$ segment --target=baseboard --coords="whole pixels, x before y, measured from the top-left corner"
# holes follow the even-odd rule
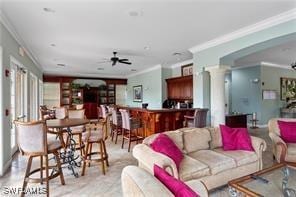
[[[10,166],[12,162],[12,159],[9,160],[5,163],[3,167],[2,172],[0,172],[0,177],[4,175]]]

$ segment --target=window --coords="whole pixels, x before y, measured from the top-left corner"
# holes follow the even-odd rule
[[[39,79],[39,105],[43,105],[43,81]]]
[[[31,121],[38,120],[38,93],[37,95],[38,87],[38,80],[36,76],[32,73],[30,73],[30,81],[29,85],[30,89],[30,119]]]
[[[60,83],[43,83],[43,104],[45,105],[49,108],[57,107],[60,106]]]

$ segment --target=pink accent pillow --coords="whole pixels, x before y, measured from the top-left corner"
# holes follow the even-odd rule
[[[171,139],[166,135],[161,133],[156,138],[150,145],[153,150],[157,152],[161,153],[171,158],[175,163],[177,167],[178,170],[183,157],[183,153],[181,151]]]
[[[160,167],[156,165],[154,165],[154,176],[161,182],[173,193],[175,197],[196,197],[200,196],[187,185],[183,182],[182,181],[175,178],[168,173],[163,169]]]
[[[223,149],[227,151],[228,150],[239,150],[254,151],[249,133],[248,132],[247,128],[231,128],[224,125],[220,125],[221,136],[222,136]]]
[[[290,122],[282,121],[278,120],[278,124],[280,131],[281,136],[283,140],[287,143],[296,143],[296,122]]]

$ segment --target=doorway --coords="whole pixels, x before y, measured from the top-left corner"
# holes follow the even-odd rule
[[[11,76],[10,74],[11,83],[10,87],[11,91],[11,105],[10,109],[11,115],[11,145],[12,155],[17,149],[16,138],[16,134],[15,127],[13,122],[14,120],[27,121],[27,108],[26,104],[27,92],[27,72],[23,65],[21,65],[18,61],[13,58],[11,58],[11,63],[10,61],[11,67]]]

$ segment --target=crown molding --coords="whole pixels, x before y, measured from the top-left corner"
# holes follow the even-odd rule
[[[199,45],[193,47],[188,50],[192,53],[194,53],[199,52],[206,49],[225,43],[242,37],[251,34],[271,27],[291,20],[296,19],[296,8],[295,8],[285,12],[284,12],[280,14],[266,19],[252,25],[248,26],[245,27],[231,33],[221,36],[209,41]]]
[[[105,78],[116,78],[121,79],[126,78],[122,75],[112,75],[101,73],[79,73],[75,72],[75,77],[93,77],[100,78],[98,77]],[[59,72],[55,71],[44,71],[44,73],[42,74],[47,75],[64,76],[71,76],[72,78],[73,74],[71,71],[71,73],[62,71]]]
[[[259,63],[261,64],[259,65],[263,66],[274,67],[284,69],[292,70],[291,66],[290,65],[280,64],[273,63],[269,62],[263,62],[265,61]]]
[[[22,38],[21,37],[17,32],[16,30],[4,13],[0,8],[0,21],[20,46],[21,47],[22,47],[27,55],[33,62],[37,67],[38,68],[43,72],[44,70],[37,60],[37,59],[34,55],[32,51],[32,50],[29,49]]]
[[[235,70],[248,68],[252,67],[261,66],[273,67],[278,68],[290,70],[292,70],[291,66],[282,64],[279,64],[268,62],[261,61],[263,62],[258,62],[247,65],[243,65],[231,67],[231,70]]]
[[[188,59],[190,60],[187,60],[180,62],[174,64],[169,67],[172,69],[177,68],[182,66],[185,65],[193,63],[193,59]]]
[[[146,69],[143,70],[135,73],[130,74],[125,76],[127,78],[135,76],[149,72],[154,71],[152,70],[156,70],[161,68],[163,67],[159,64],[157,65],[156,65],[150,68]]]

